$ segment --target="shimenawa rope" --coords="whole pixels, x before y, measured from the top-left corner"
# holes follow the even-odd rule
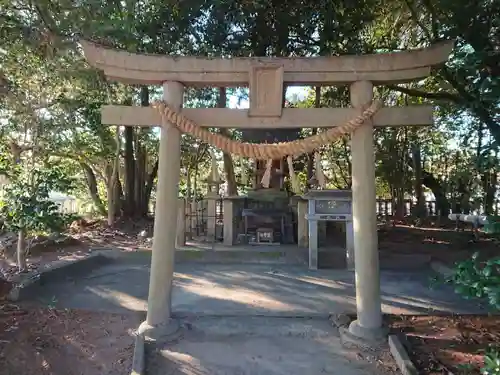
[[[189,134],[227,153],[244,157],[260,160],[277,160],[288,156],[295,157],[306,153],[310,153],[322,146],[330,143],[339,137],[355,130],[362,125],[365,121],[369,119],[382,107],[382,103],[378,101],[374,101],[371,105],[355,118],[340,126],[331,128],[324,132],[299,140],[289,142],[270,144],[255,144],[236,141],[220,134],[213,133],[188,119],[180,113],[173,110],[163,102],[158,102],[153,105],[160,111],[163,120],[164,126],[170,123],[177,127],[181,132]]]

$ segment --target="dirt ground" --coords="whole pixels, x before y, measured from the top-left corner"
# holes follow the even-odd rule
[[[148,229],[153,224],[148,221],[118,223],[117,229],[111,229],[106,227],[104,221],[90,221],[80,220],[74,223],[66,234],[68,241],[65,241],[61,244],[53,244],[41,246],[34,246],[27,257],[28,271],[35,271],[40,268],[55,261],[76,259],[88,256],[92,248],[114,248],[123,251],[135,251],[140,248],[148,248],[150,244],[138,238],[138,233],[145,228]],[[0,255],[0,271],[7,280],[15,279],[15,275],[17,270],[15,259],[10,258]],[[0,296],[2,295],[0,286]]]
[[[133,339],[130,332],[139,325],[139,318],[134,316],[73,310],[56,310],[49,307],[37,308],[26,305],[11,305],[0,302],[0,374],[40,374],[63,375],[80,374],[87,375],[102,374],[115,375],[128,373],[132,361]],[[481,365],[482,357],[478,350],[483,349],[490,343],[500,342],[500,317],[398,317],[388,318],[393,331],[406,332],[414,349],[411,354],[425,374],[436,375],[453,371],[454,375],[461,374],[458,370],[472,364],[476,369]],[[497,256],[499,247],[496,240],[483,235],[475,241],[470,229],[460,232],[455,231],[453,222],[443,223],[427,223],[422,227],[416,227],[408,223],[400,223],[395,226],[387,226],[379,228],[379,246],[381,254],[423,254],[451,265],[457,261],[469,258],[475,251],[480,251],[483,257]],[[124,223],[116,229],[106,229],[102,222],[83,222],[72,227],[70,234],[74,240],[69,246],[40,248],[32,252],[28,260],[31,270],[58,259],[83,257],[88,254],[90,248],[109,247],[118,248],[124,251],[135,251],[139,248],[149,248],[151,243],[139,238],[137,234],[145,228],[150,231],[151,223]],[[0,267],[7,278],[15,274],[14,262],[0,259]],[[0,285],[0,301],[3,289],[8,287]],[[480,374],[471,370],[467,374]]]
[[[429,222],[425,225],[420,227],[413,226],[408,223],[402,223],[395,226],[387,226],[379,228],[379,248],[381,256],[389,254],[414,254],[427,255],[433,260],[440,261],[451,266],[456,262],[470,258],[476,252],[480,252],[480,257],[484,259],[498,256],[500,247],[497,239],[480,232],[479,240],[475,239],[470,227],[466,227],[463,231],[456,231],[454,222],[447,220],[441,223]]]
[[[490,345],[500,345],[500,316],[461,316],[385,316],[386,320],[390,327],[392,333],[405,333],[410,347],[409,355],[419,371],[423,374],[430,375],[452,374],[457,375],[480,375],[480,369],[483,365],[483,357],[484,351]]]
[[[381,257],[393,254],[416,254],[427,255],[433,260],[438,260],[452,266],[457,261],[469,258],[474,252],[479,251],[483,258],[498,256],[499,241],[481,233],[479,240],[475,240],[470,228],[457,232],[453,221],[444,220],[440,222],[429,221],[418,227],[409,222],[401,222],[394,226],[390,225],[379,227],[379,246]],[[107,228],[103,221],[90,221],[80,220],[72,224],[69,233],[71,241],[65,246],[39,246],[33,249],[28,258],[29,269],[33,270],[53,261],[62,259],[84,257],[89,253],[90,248],[111,247],[126,251],[135,251],[140,248],[147,249],[151,247],[151,241],[141,239],[138,235],[141,231],[146,230],[150,236],[153,224],[151,220],[118,223],[115,229]],[[0,269],[8,280],[16,271],[15,263],[0,256]]]
[[[124,375],[129,373],[132,363],[134,339],[131,331],[138,326],[139,317],[135,315],[125,315],[74,310],[61,310],[9,304],[0,304],[0,375]]]
[[[129,373],[132,361],[134,340],[131,332],[138,327],[141,319],[135,314],[115,314],[68,309],[59,310],[48,307],[31,306],[29,303],[13,304],[1,300],[8,293],[11,287],[5,280],[0,280],[0,375],[78,375],[124,375]],[[28,269],[32,271],[58,260],[79,258],[87,256],[91,248],[108,247],[119,248],[124,251],[135,251],[141,244],[133,230],[107,229],[99,222],[91,222],[70,230],[71,240],[66,246],[38,246],[33,249],[28,258]],[[17,270],[12,259],[0,258],[0,268],[5,278],[15,280]]]

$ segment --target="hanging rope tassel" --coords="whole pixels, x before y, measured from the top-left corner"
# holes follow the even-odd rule
[[[300,186],[295,173],[293,166],[293,159],[291,155],[287,156],[287,160],[290,178],[291,185],[293,193],[298,194],[300,194]]]
[[[321,164],[321,161],[320,157],[319,152],[315,152],[314,156],[315,162],[315,167],[316,179],[320,188],[325,190],[326,186],[326,181]]]
[[[262,186],[265,188],[269,188],[271,176],[272,163],[273,161],[272,159],[268,159],[266,165],[266,169],[261,181]]]

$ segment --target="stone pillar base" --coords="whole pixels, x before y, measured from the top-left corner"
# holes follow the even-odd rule
[[[348,328],[340,326],[339,331],[343,345],[347,347],[353,347],[368,348],[372,349],[381,347],[387,344],[388,327],[372,328],[361,327],[356,319],[355,321],[351,322]]]
[[[181,326],[179,321],[171,318],[163,323],[156,325],[152,325],[145,321],[141,323],[136,333],[143,336],[146,340],[161,343],[167,343],[177,339],[181,334]]]

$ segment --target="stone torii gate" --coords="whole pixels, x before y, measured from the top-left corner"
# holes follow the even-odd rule
[[[110,79],[125,83],[147,85],[163,85],[164,103],[185,118],[204,127],[261,129],[290,128],[329,128],[360,116],[373,101],[373,85],[408,82],[429,76],[431,67],[446,62],[453,46],[452,42],[441,43],[425,49],[393,53],[353,56],[302,58],[219,58],[177,57],[137,54],[107,48],[88,42],[81,42],[87,61]],[[352,133],[352,186],[357,318],[349,327],[349,334],[366,339],[374,339],[383,336],[376,216],[375,169],[373,138],[373,127],[428,125],[433,124],[432,107],[428,106],[382,107]],[[110,125],[139,126],[158,126],[162,124],[160,144],[157,194],[147,316],[139,331],[152,338],[159,338],[176,330],[177,324],[171,317],[171,298],[176,234],[181,134],[178,124],[167,121],[157,109],[150,107],[109,105],[102,108],[102,123]],[[282,108],[282,94],[284,85],[322,86],[329,85],[350,85],[351,108],[326,108],[312,109]],[[249,86],[250,109],[203,108],[182,109],[184,85],[191,86],[234,87]]]

